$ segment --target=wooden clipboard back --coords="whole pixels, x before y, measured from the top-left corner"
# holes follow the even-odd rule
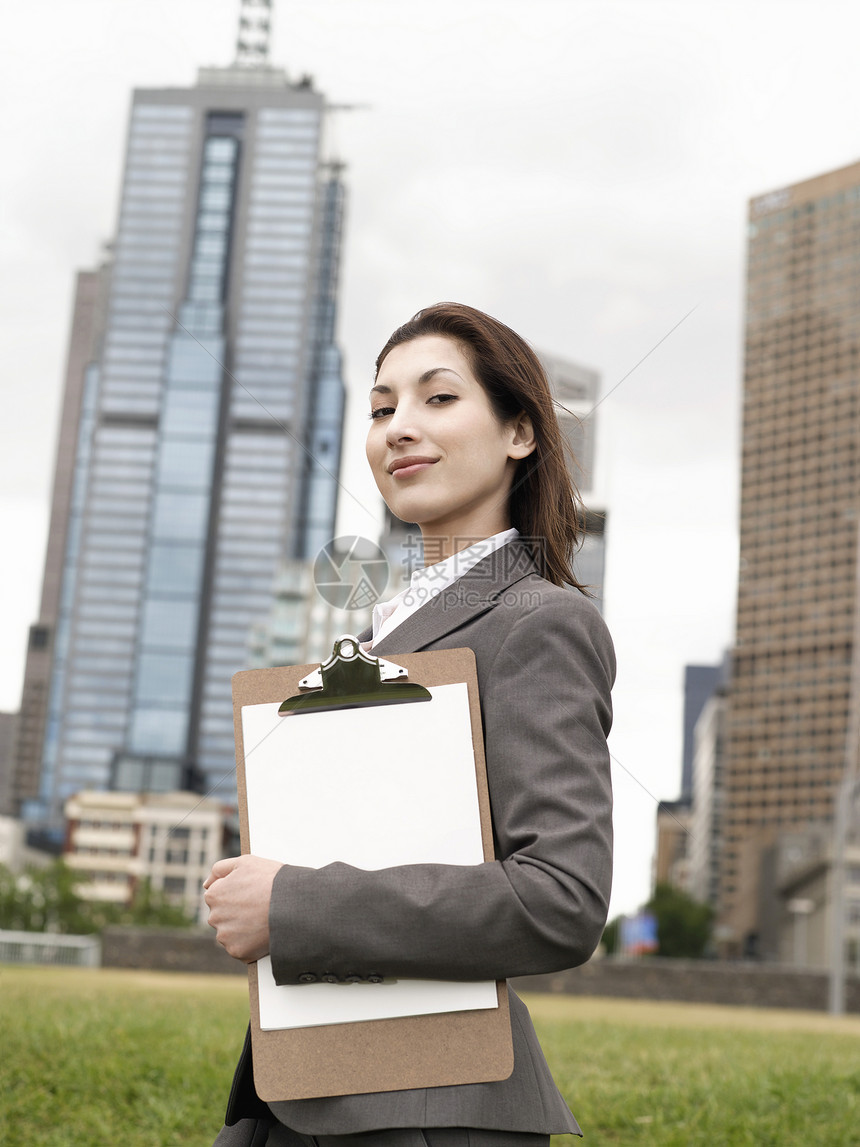
[[[261,1030],[256,963],[249,965],[249,979],[254,1085],[264,1102],[497,1081],[508,1078],[514,1067],[507,983],[497,982],[499,1008],[414,1016],[286,1030]],[[463,682],[467,683],[484,858],[494,860],[491,816],[474,652],[465,648],[400,655],[392,659],[409,670],[409,677],[428,687]],[[232,678],[241,848],[243,853],[249,852],[249,829],[241,711],[244,706],[279,702],[298,692],[299,683],[315,665],[241,671]],[[312,713],[299,719],[314,720]]]

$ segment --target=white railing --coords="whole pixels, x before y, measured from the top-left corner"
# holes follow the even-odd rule
[[[0,963],[27,963],[98,967],[101,963],[101,942],[97,936],[83,936],[0,930]]]

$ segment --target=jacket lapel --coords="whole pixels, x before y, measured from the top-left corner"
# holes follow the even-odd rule
[[[409,617],[393,631],[373,647],[372,654],[384,655],[399,652],[418,651],[435,642],[496,605],[501,594],[513,584],[526,576],[538,571],[527,546],[519,539],[514,539],[479,562],[474,567]]]

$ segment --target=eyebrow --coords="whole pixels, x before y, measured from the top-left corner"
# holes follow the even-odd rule
[[[437,375],[441,373],[450,373],[462,381],[461,377],[456,371],[451,368],[443,367],[431,368],[420,375],[417,381],[419,385],[423,384],[430,381]],[[370,394],[378,393],[389,394],[392,392],[390,387],[378,384],[371,387]]]

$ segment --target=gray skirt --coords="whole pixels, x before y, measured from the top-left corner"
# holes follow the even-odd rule
[[[402,1129],[381,1130],[348,1135],[329,1135],[311,1136],[293,1131],[279,1123],[268,1120],[243,1119],[231,1127],[225,1125],[212,1147],[549,1147],[550,1135],[535,1134],[507,1131],[458,1128]]]

